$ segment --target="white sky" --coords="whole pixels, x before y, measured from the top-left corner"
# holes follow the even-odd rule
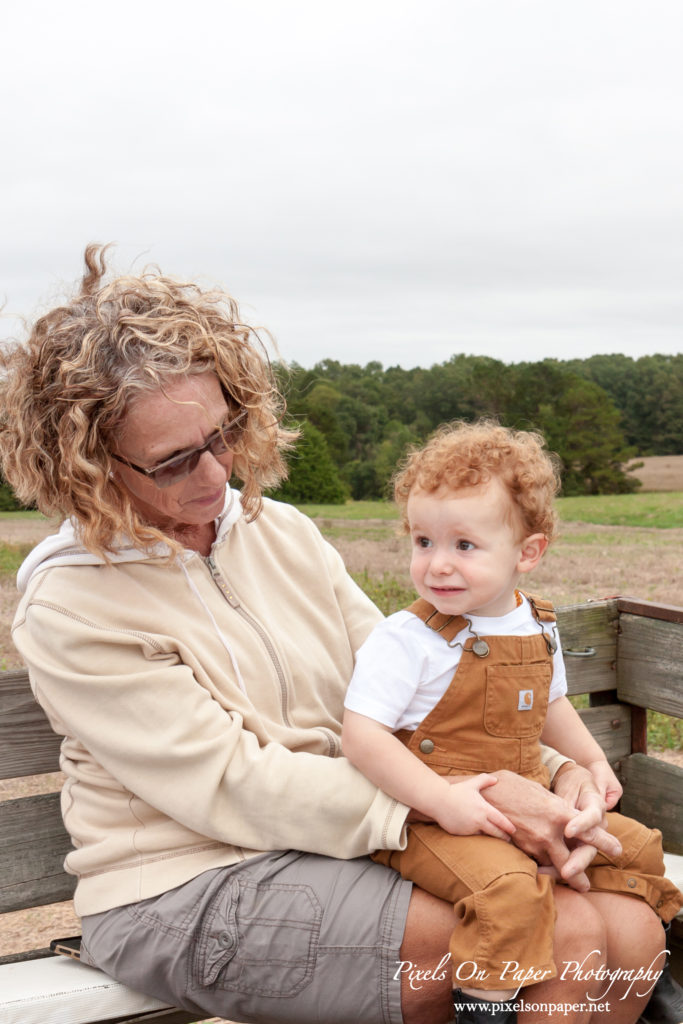
[[[678,0],[340,0],[112,0],[7,0],[0,25],[0,88],[3,142],[0,163],[0,292],[5,302],[0,338],[17,333],[16,315],[31,317],[56,301],[80,274],[82,250],[88,241],[114,241],[117,270],[157,263],[169,274],[223,284],[240,300],[245,318],[272,330],[284,358],[308,366],[325,357],[350,362],[429,366],[460,352],[493,356],[507,362],[619,352],[631,355],[681,352],[683,243],[683,4]]]

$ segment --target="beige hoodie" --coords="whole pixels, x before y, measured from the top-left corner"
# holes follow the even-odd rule
[[[64,866],[77,877],[76,912],[89,915],[165,892],[209,868],[235,863],[263,851],[292,848],[345,858],[404,845],[406,808],[378,790],[340,755],[340,727],[344,695],[357,650],[381,615],[345,572],[341,559],[308,519],[285,504],[265,500],[263,514],[251,524],[243,517],[237,493],[229,490],[210,558],[188,551],[168,565],[163,547],[150,556],[123,545],[110,566],[80,547],[69,524],[30,555],[19,577],[25,592],[14,623],[14,640],[28,666],[33,690],[56,732],[64,736],[61,764],[67,778],[62,797],[63,817],[75,847]]]

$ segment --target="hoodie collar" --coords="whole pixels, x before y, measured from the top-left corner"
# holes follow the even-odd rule
[[[47,537],[32,550],[22,564],[17,575],[17,588],[23,594],[35,574],[48,568],[70,565],[99,565],[106,564],[103,558],[86,549],[80,541],[74,520],[70,519],[63,522],[57,534]],[[120,563],[146,561],[152,558],[168,556],[170,549],[166,543],[160,542],[147,551],[135,548],[127,538],[122,538],[109,555],[110,563]],[[223,510],[216,520],[216,542],[223,539],[243,514],[239,492],[227,486]]]

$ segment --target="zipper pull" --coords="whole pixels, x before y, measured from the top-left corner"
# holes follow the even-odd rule
[[[214,581],[232,607],[239,607],[239,601],[232,592],[220,570],[216,564],[212,555],[206,556],[206,562]]]

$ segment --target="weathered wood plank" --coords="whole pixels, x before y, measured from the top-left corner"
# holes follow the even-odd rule
[[[48,946],[43,948],[26,951],[22,951],[5,955],[0,958],[0,967],[4,965],[32,960],[40,960],[54,955]]]
[[[582,719],[602,748],[608,760],[612,766],[618,768],[622,760],[630,755],[631,749],[631,713],[629,708],[618,704],[613,704],[579,710],[579,714]]]
[[[61,739],[52,730],[42,710],[35,700],[29,685],[27,673],[23,670],[0,673],[0,778],[12,778],[57,771]]]
[[[557,608],[558,626],[566,666],[569,694],[577,694],[616,689],[616,647],[618,615],[616,598],[604,601]]]
[[[624,792],[621,802],[622,813],[639,820],[649,827],[658,828],[662,831],[665,850],[683,855],[683,817],[681,813],[681,796],[683,792],[683,768],[640,754],[634,754],[623,760],[621,772]]]
[[[648,602],[632,598],[619,597],[617,601],[619,613],[633,614],[683,624],[683,607]]]
[[[618,673],[617,689],[619,699],[672,716],[683,717],[683,630],[680,623],[636,615],[622,614],[619,621],[620,630],[617,643]]]
[[[73,848],[62,822],[58,793],[43,795],[0,802],[0,913],[67,900],[71,898],[76,880],[63,871],[64,856]]]

